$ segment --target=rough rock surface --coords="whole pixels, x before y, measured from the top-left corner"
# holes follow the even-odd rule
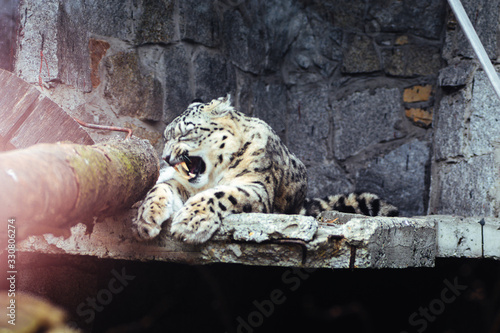
[[[304,2],[296,0],[243,2],[239,1],[187,1],[169,0],[158,2],[143,0],[103,1],[47,1],[42,6],[35,0],[26,0],[20,8],[18,45],[13,66],[17,75],[34,84],[41,82],[45,92],[71,114],[85,121],[109,125],[130,125],[137,134],[152,141],[158,151],[162,149],[159,138],[164,127],[195,98],[209,100],[231,92],[237,106],[245,113],[265,119],[309,169],[310,195],[322,195],[361,189],[369,176],[389,178],[394,170],[379,169],[376,175],[364,173],[366,165],[379,158],[398,158],[390,153],[416,139],[430,144],[436,96],[435,83],[442,65],[440,37],[445,29],[446,8],[442,0],[430,0],[419,6],[410,1],[387,2],[378,0],[325,2],[316,0]],[[399,202],[403,212],[421,214],[426,210],[425,192],[429,191],[428,173],[420,167],[413,176],[426,186],[415,190],[414,198],[419,203]],[[433,94],[427,100],[411,101],[402,98],[404,90],[416,86],[429,86]],[[480,13],[492,18],[495,12],[488,12],[489,4],[483,3]],[[392,189],[405,187],[405,182],[394,176]],[[93,131],[92,135],[98,141],[111,134]],[[391,191],[385,182],[378,194],[384,195]],[[387,163],[399,164],[397,159]]]

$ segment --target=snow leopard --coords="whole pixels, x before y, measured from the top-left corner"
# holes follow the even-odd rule
[[[316,216],[322,211],[331,210],[375,216],[398,216],[398,209],[371,193],[352,193],[344,195],[331,195],[321,199],[317,198],[311,199],[306,198],[307,186],[307,171],[305,166],[285,145],[273,129],[263,120],[245,115],[232,107],[230,95],[205,103],[197,99],[165,128],[164,135],[165,145],[162,158],[168,166],[157,183],[147,194],[133,222],[135,233],[142,239],[151,239],[159,235],[164,221],[170,221],[170,232],[174,238],[188,243],[197,244],[207,242],[219,227],[223,219],[230,214],[257,212],[268,213],[298,214]]]

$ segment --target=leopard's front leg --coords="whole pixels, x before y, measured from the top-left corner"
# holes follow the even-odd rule
[[[175,182],[167,182],[155,185],[148,193],[145,199],[139,208],[137,217],[133,220],[133,230],[138,238],[146,240],[156,237],[161,232],[161,225],[175,214],[183,205],[183,201],[177,189]]]
[[[270,197],[263,184],[253,183],[252,184],[236,186],[219,186],[202,192],[190,198],[180,210],[174,215],[171,228],[171,232],[174,237],[189,243],[203,243],[210,239],[213,234],[219,227],[222,220],[226,215],[245,212],[271,212],[272,208],[272,204],[269,199]]]

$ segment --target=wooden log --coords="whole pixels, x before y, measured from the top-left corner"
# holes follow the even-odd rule
[[[24,149],[0,153],[0,218],[1,234],[7,234],[8,220],[13,218],[17,240],[21,240],[30,235],[52,233],[57,236],[61,235],[69,236],[71,226],[81,222],[93,226],[93,216],[108,216],[130,206],[142,198],[155,183],[159,175],[159,160],[156,152],[148,141],[134,138],[127,140],[115,141],[89,146],[73,144],[40,144]]]

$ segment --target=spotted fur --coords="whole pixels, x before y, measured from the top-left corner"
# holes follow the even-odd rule
[[[344,196],[331,196],[324,199],[306,199],[307,183],[307,172],[302,162],[288,150],[271,127],[259,119],[246,116],[232,108],[229,95],[207,103],[197,102],[190,104],[187,110],[169,124],[164,132],[165,146],[162,158],[171,166],[166,169],[170,177],[160,176],[161,180],[148,193],[134,221],[134,229],[140,238],[149,239],[156,237],[161,232],[161,225],[168,220],[172,221],[170,231],[174,237],[189,243],[202,243],[208,240],[218,228],[223,218],[230,214],[254,212],[317,215],[320,211],[335,209],[341,211],[361,213],[368,215],[397,215],[397,209],[369,193]]]

